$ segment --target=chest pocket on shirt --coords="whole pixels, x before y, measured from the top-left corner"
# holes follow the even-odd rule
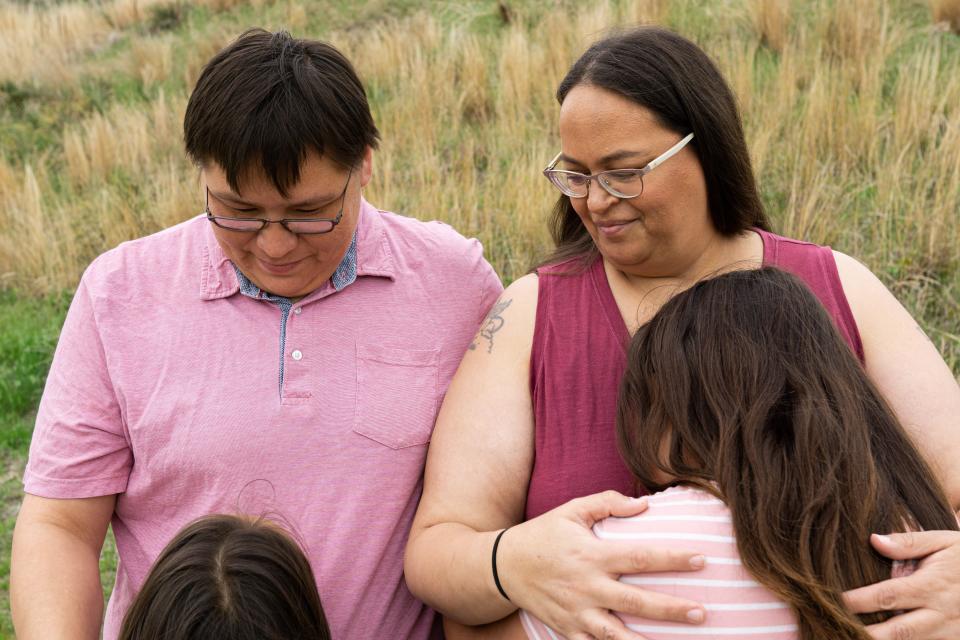
[[[357,344],[357,400],[354,432],[393,449],[398,449],[427,443],[430,439],[437,411],[439,375],[439,350],[409,350],[376,345]]]

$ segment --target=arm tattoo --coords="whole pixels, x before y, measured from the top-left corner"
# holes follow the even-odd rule
[[[469,347],[470,351],[477,348],[481,338],[488,341],[487,353],[492,353],[495,333],[501,329],[505,324],[505,320],[501,314],[511,303],[512,299],[497,301],[485,318],[477,334],[474,338]]]

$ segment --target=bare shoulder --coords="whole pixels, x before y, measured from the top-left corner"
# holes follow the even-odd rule
[[[918,371],[932,371],[949,382],[952,377],[945,363],[924,330],[908,311],[876,276],[865,266],[850,256],[834,251],[839,277],[862,339],[868,372],[882,388],[884,373],[880,370],[885,364],[893,371],[909,371],[909,375],[917,376]],[[905,365],[912,362],[916,368],[912,371]]]
[[[469,352],[493,354],[495,349],[503,345],[513,349],[526,347],[527,353],[532,340],[536,314],[538,291],[538,278],[536,274],[528,274],[512,282],[504,291],[488,312],[469,348]]]
[[[860,293],[861,289],[880,288],[886,291],[886,288],[879,279],[871,270],[858,260],[842,252],[833,250],[833,255],[841,281],[845,291],[848,295]]]
[[[891,310],[903,321],[912,320],[890,291],[870,269],[855,258],[838,251],[832,251],[842,287],[861,334],[866,330],[869,331],[869,325],[876,320],[884,318]]]
[[[501,299],[508,297],[516,301],[518,308],[523,308],[525,313],[535,315],[539,285],[539,279],[536,273],[530,273],[519,278],[511,283],[504,291]]]
[[[833,251],[834,256],[843,289],[863,342],[868,368],[872,369],[879,351],[891,353],[894,344],[915,347],[920,346],[932,348],[931,358],[936,361],[939,357],[921,326],[891,292],[870,269],[857,260],[841,252]]]

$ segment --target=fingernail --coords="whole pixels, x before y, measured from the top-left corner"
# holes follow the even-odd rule
[[[687,612],[687,617],[688,621],[692,623],[698,624],[703,622],[705,618],[705,614],[703,610],[699,609],[693,609]]]
[[[701,555],[697,555],[690,559],[690,566],[695,569],[702,569],[705,565],[705,556]]]
[[[886,535],[874,534],[879,542],[889,545],[893,545],[894,543],[893,539]]]

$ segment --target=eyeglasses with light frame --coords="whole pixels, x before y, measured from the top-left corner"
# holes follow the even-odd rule
[[[672,147],[641,168],[612,169],[603,171],[590,175],[572,171],[561,170],[555,168],[563,153],[559,152],[543,171],[545,177],[564,194],[572,198],[584,198],[588,196],[590,182],[596,180],[605,191],[617,198],[624,199],[636,198],[643,193],[643,176],[649,173],[683,149],[695,135],[691,132]]]
[[[340,205],[336,218],[286,218],[279,220],[267,220],[263,218],[253,218],[215,215],[210,212],[209,205],[210,194],[208,186],[206,190],[206,199],[204,213],[209,221],[221,228],[231,231],[249,233],[262,231],[269,224],[280,224],[289,232],[296,235],[317,235],[331,232],[342,219],[346,192],[352,175],[352,168],[348,174],[347,180],[339,197]]]

